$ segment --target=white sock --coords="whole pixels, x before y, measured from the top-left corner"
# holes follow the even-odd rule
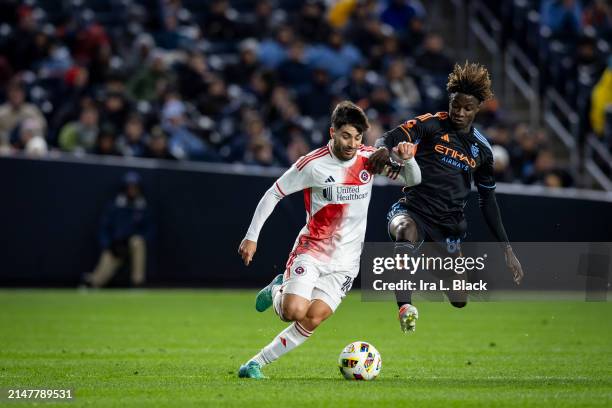
[[[251,361],[255,361],[263,367],[263,366],[272,362],[297,347],[309,338],[312,332],[307,330],[298,322],[294,322],[275,337],[273,341],[262,349],[259,353],[249,360]]]

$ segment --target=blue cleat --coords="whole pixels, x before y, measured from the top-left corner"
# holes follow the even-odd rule
[[[260,365],[254,361],[250,361],[240,367],[238,375],[240,379],[241,378],[264,379],[268,378],[262,374]]]
[[[255,307],[258,312],[262,312],[266,310],[271,306],[273,302],[272,295],[272,287],[278,285],[282,284],[283,280],[283,275],[279,274],[273,279],[273,281],[257,293]]]

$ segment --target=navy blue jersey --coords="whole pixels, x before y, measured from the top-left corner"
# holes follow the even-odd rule
[[[491,147],[487,140],[476,128],[472,127],[469,133],[462,134],[453,129],[447,112],[439,112],[434,115],[424,114],[406,122],[386,133],[376,142],[376,146],[384,146],[391,149],[404,140],[417,145],[416,158],[422,172],[422,180],[419,185],[406,189],[406,207],[425,219],[431,224],[445,227],[452,230],[465,223],[463,209],[473,182],[479,190],[496,188],[493,167],[493,157]]]

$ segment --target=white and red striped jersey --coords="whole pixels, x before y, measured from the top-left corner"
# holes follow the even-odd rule
[[[303,190],[306,215],[306,224],[301,230],[295,242],[288,264],[298,255],[307,256],[312,262],[348,266],[354,266],[356,276],[366,230],[367,216],[374,176],[366,168],[368,158],[377,149],[362,145],[351,160],[343,161],[334,156],[331,141],[326,145],[302,157],[276,181],[260,201],[246,236],[248,240],[256,241],[263,224],[272,211],[277,202],[285,196]],[[408,184],[417,184],[420,180],[420,172],[415,160],[411,159],[406,165],[388,173],[388,177],[395,178],[399,176]]]

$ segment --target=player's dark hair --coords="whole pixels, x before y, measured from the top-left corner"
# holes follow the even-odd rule
[[[369,129],[370,125],[366,115],[360,107],[349,101],[341,101],[335,108],[332,114],[331,122],[335,130],[339,129],[345,125],[350,125],[356,128],[361,133],[362,133]]]
[[[449,74],[447,86],[447,90],[449,94],[456,93],[461,93],[474,96],[481,102],[493,97],[493,93],[491,89],[491,82],[488,70],[482,65],[475,63],[470,63],[466,61],[464,65],[455,64],[452,72]]]

